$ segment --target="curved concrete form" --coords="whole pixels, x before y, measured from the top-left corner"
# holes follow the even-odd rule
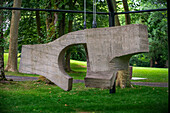
[[[65,52],[69,46],[79,44],[86,44],[87,46],[89,60],[89,64],[90,64],[88,68],[87,73],[85,80],[85,85],[88,87],[111,88],[113,86],[117,71],[124,70],[128,69],[128,64],[129,60],[132,55],[144,52],[148,52],[149,50],[147,27],[144,25],[137,24],[131,25],[121,26],[117,27],[101,28],[96,28],[83,30],[69,33],[52,42],[45,44],[30,45],[26,45],[22,46],[22,50],[20,64],[19,72],[26,73],[37,74],[45,76],[47,78],[66,91],[72,90],[72,83],[73,79],[64,71],[63,66],[63,60]]]

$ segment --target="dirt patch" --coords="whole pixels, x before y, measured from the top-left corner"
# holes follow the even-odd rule
[[[29,81],[38,80],[38,77],[30,77],[16,76],[12,76],[6,75],[7,80],[11,80],[12,79],[14,81]]]

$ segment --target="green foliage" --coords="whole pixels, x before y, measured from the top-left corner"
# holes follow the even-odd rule
[[[146,54],[142,53],[144,54],[139,54],[132,56],[129,62],[130,65],[133,66],[145,67],[149,67],[150,65],[150,59],[148,55],[149,54],[144,53]]]
[[[143,60],[138,57],[142,57],[140,55],[136,55],[132,57],[130,64],[132,65],[134,61],[137,63],[134,63],[138,66],[149,66],[150,60],[153,60],[153,63],[155,63],[155,60],[158,64],[157,67],[164,67],[166,62],[167,59],[168,61],[168,36],[167,32],[168,28],[167,23],[167,13],[166,11],[160,12],[156,11],[158,12],[153,12],[137,14],[131,14],[131,17],[132,23],[136,23],[143,24],[147,25],[148,29],[149,47],[149,53],[147,54],[142,54],[145,56],[146,60],[143,59]],[[135,0],[131,2],[130,3],[130,9],[133,10],[141,10],[154,9],[167,8],[167,4],[166,0],[161,0],[163,1],[157,0],[145,0],[143,1],[139,0]],[[145,61],[147,60],[148,62]],[[137,61],[138,60],[140,61]]]
[[[161,13],[155,12],[157,13],[152,13],[150,16],[150,17],[147,22],[148,24],[148,29],[149,35],[150,41],[149,39],[150,46],[150,50],[149,54],[153,60],[158,62],[158,67],[164,67],[166,60],[168,60],[168,36],[167,32],[168,28],[167,23],[167,12],[163,12]],[[160,18],[155,18],[158,17]]]
[[[2,26],[0,25],[3,29],[4,33],[3,31],[3,37],[2,41],[0,45],[3,46],[5,51],[7,51],[9,47],[9,29],[11,17],[12,15],[11,16],[11,11],[7,10],[3,10],[3,22]],[[7,0],[9,1],[4,1],[2,8],[3,7],[12,7],[13,3],[13,0]]]
[[[78,46],[74,46],[70,48],[71,50],[71,59],[76,60],[82,61],[86,61],[86,55],[85,50],[83,45],[76,45]]]

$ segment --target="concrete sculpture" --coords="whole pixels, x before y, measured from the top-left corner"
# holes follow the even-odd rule
[[[147,27],[145,25],[135,24],[130,25],[116,27],[100,28],[87,29],[79,31],[69,33],[52,42],[45,44],[30,45],[26,45],[22,46],[22,50],[19,71],[23,73],[39,74],[44,76],[66,91],[72,90],[72,83],[73,79],[64,71],[63,66],[63,60],[65,52],[70,46],[78,44],[86,44],[87,46],[89,61],[89,65],[85,79],[85,84],[87,87],[110,88],[112,87],[116,78],[116,73],[121,70],[128,70],[128,66],[129,60],[132,55],[144,52],[149,52]]]

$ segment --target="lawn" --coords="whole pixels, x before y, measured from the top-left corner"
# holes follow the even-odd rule
[[[123,89],[116,87],[116,94],[109,94],[109,89],[87,88],[85,87],[84,83],[74,83],[72,90],[68,92],[64,91],[56,85],[50,85],[43,82],[33,81],[21,81],[17,82],[15,81],[11,81],[7,83],[0,83],[0,112],[3,113],[55,113],[72,112],[76,112],[80,113],[85,112],[96,113],[100,112],[117,113],[168,113],[168,88],[160,87],[156,87],[140,86],[134,85],[133,88],[127,88]],[[168,82],[168,69],[158,68],[153,68],[133,67],[133,76],[137,77],[141,77],[148,78],[145,82]],[[71,67],[73,71],[68,74],[75,79],[84,79],[86,72],[86,62],[82,62],[73,60],[71,60]],[[26,76],[39,76],[37,75],[32,75],[19,73],[5,72],[9,75]],[[6,56],[4,61],[7,61]]]
[[[133,67],[133,77],[138,77],[147,78],[146,80],[142,80],[142,82],[168,82],[168,68],[157,68],[143,67]]]
[[[109,94],[109,90],[105,89],[91,88],[86,88],[83,83],[77,83],[73,84],[73,89],[68,92],[64,91],[60,88],[54,85],[49,85],[42,82],[33,81],[17,82],[12,81],[9,83],[0,83],[0,109],[1,113],[52,113],[75,112],[89,112],[93,113],[97,112],[120,113],[168,113],[168,89],[166,88],[151,87],[141,86],[134,86],[134,88],[129,88],[123,89],[117,88],[116,94]]]

